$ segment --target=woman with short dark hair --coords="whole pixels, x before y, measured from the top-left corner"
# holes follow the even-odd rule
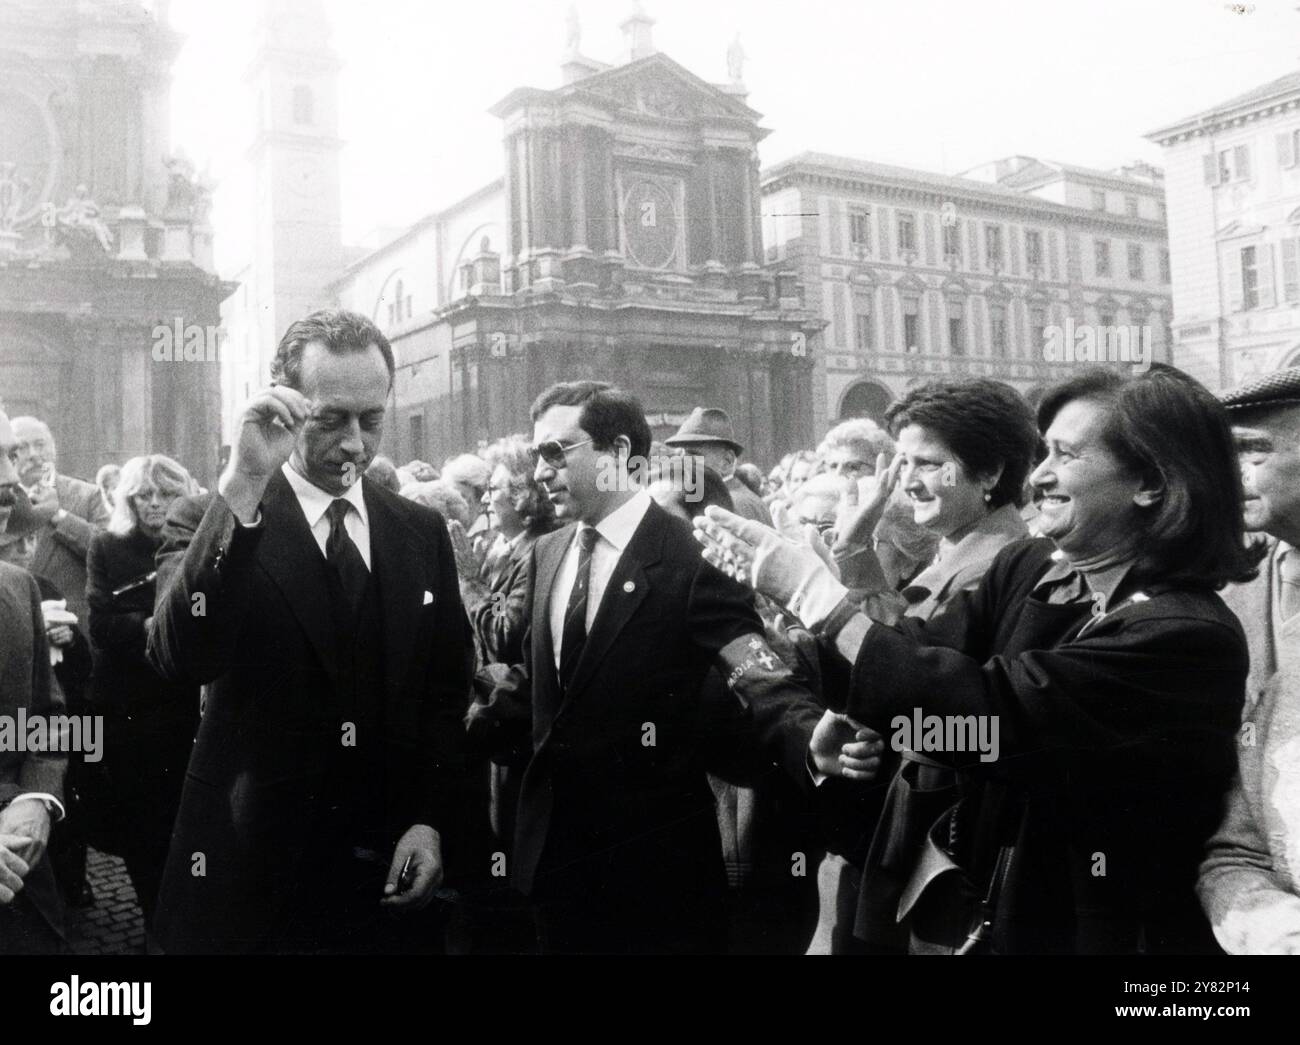
[[[1248,656],[1241,626],[1214,590],[1253,574],[1253,556],[1245,548],[1240,477],[1225,410],[1189,375],[1159,364],[1141,375],[1085,374],[1047,393],[1038,415],[1048,453],[1029,480],[1041,496],[1044,539],[1014,542],[997,555],[981,583],[927,622],[904,616],[891,628],[863,617],[817,554],[750,522],[714,510],[698,522],[707,558],[797,611],[827,653],[834,651],[853,668],[844,701],[848,716],[956,770],[956,787],[891,793],[901,844],[877,831],[854,927],[857,935],[879,950],[1114,953],[1214,951],[1215,943],[1193,892],[1204,843],[1216,827],[1236,763],[1234,742],[1244,696]],[[878,764],[857,742],[845,745],[839,769],[849,778],[869,778]]]

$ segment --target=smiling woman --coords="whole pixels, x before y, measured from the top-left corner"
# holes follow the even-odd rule
[[[1253,555],[1245,547],[1238,472],[1225,410],[1194,378],[1160,365],[1137,377],[1089,372],[1047,392],[1037,416],[1050,452],[1030,480],[1044,495],[1052,538],[1013,542],[995,557],[982,581],[928,621],[905,616],[889,627],[862,617],[815,553],[717,509],[698,522],[708,559],[741,564],[743,577],[796,612],[824,646],[853,667],[846,692],[827,694],[828,704],[884,734],[899,715],[971,716],[999,722],[999,760],[985,765],[961,750],[925,753],[955,775],[955,783],[896,776],[873,840],[859,895],[854,932],[873,949],[924,952],[1198,953],[1216,948],[1194,892],[1197,868],[1236,766],[1235,744],[1249,659],[1241,626],[1214,591],[1253,574]],[[858,745],[848,744],[841,759],[846,770],[862,776]]]

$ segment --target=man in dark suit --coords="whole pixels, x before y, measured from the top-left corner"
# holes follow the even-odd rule
[[[66,764],[65,751],[33,752],[8,744],[0,746],[0,954],[55,953],[61,948],[62,909],[49,861],[43,858],[49,838],[51,815],[62,816],[62,787]],[[38,589],[33,576],[10,564],[0,563],[0,718],[16,731],[19,710],[29,719],[63,714],[62,694],[53,680]],[[19,478],[10,457],[16,454],[16,439],[6,415],[0,409],[0,532],[4,529],[15,502]]]
[[[430,902],[444,875],[444,836],[461,809],[463,712],[468,697],[471,647],[450,541],[442,517],[362,478],[378,448],[394,367],[390,344],[370,321],[353,313],[323,310],[289,326],[271,369],[274,383],[244,408],[231,457],[214,493],[173,505],[159,552],[158,596],[149,641],[149,659],[166,677],[207,684],[206,704],[193,751],[158,902],[155,937],[166,951],[383,951],[423,949],[435,942],[411,932],[415,912]]]
[[[855,729],[843,718],[823,714],[768,646],[750,595],[702,559],[688,524],[664,511],[630,481],[628,463],[645,458],[652,441],[640,402],[608,384],[586,381],[554,386],[539,397],[532,409],[537,478],[567,527],[538,539],[529,565],[529,632],[524,645],[526,659],[470,717],[471,737],[487,737],[498,752],[531,724],[531,755],[522,778],[511,882],[534,901],[541,947],[547,952],[715,952],[725,947],[725,874],[708,770],[736,779],[761,766],[809,783],[810,739],[819,734],[817,767],[835,772],[836,739],[852,741]],[[729,683],[721,692],[701,690],[705,673],[716,663]]]
[[[91,535],[108,522],[108,511],[97,486],[57,472],[57,449],[52,433],[45,423],[33,417],[15,417],[12,422],[18,452],[16,465],[35,517],[36,529],[24,538],[22,558],[9,559],[51,582],[66,598],[68,610],[78,616],[78,627],[85,633],[88,613],[86,598],[86,562]]]

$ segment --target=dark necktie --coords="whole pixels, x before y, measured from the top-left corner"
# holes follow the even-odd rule
[[[355,617],[359,611],[361,599],[370,573],[359,550],[347,532],[344,521],[350,506],[349,501],[339,498],[332,501],[327,511],[331,523],[326,545],[326,559],[332,567],[339,582],[350,616]]]
[[[583,526],[578,531],[579,555],[576,577],[569,596],[561,639],[561,654],[559,680],[562,688],[567,690],[587,637],[586,622],[592,553],[598,537],[597,531],[593,527]]]

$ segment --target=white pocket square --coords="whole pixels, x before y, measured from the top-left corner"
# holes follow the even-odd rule
[[[430,605],[433,601],[433,597],[431,592],[426,590],[423,595],[423,601],[422,605]]]

